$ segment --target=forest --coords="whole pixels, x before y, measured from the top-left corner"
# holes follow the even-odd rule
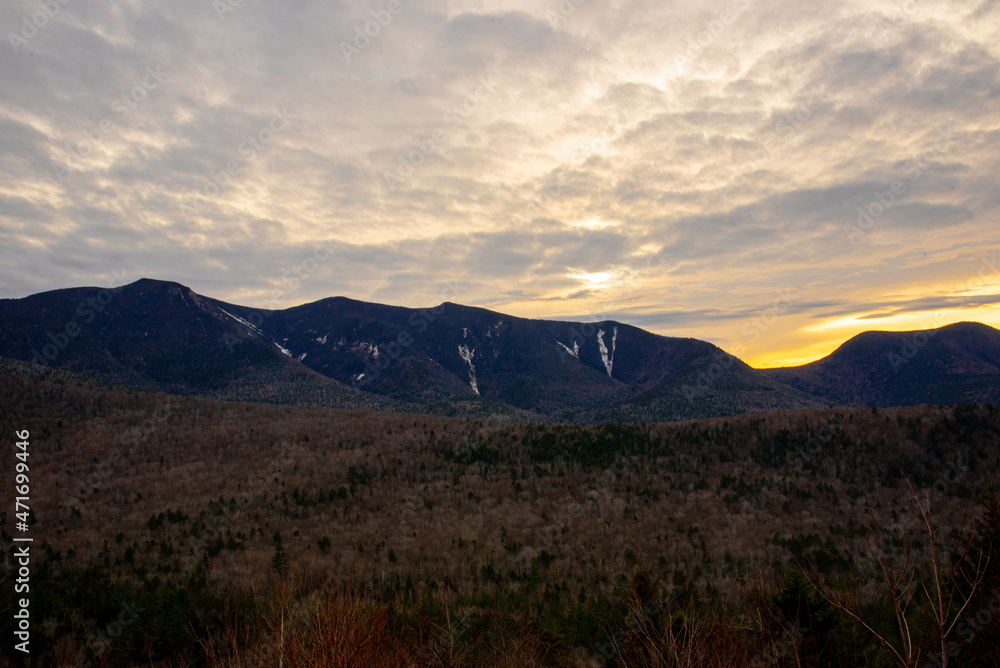
[[[5,643],[7,665],[424,666],[1000,666],[1000,554],[993,551],[1000,529],[1000,503],[995,492],[1000,437],[1000,408],[988,405],[803,410],[663,424],[572,426],[219,401],[122,389],[52,372],[33,377],[9,371],[0,374],[1,431],[7,444],[0,469],[13,480],[15,431],[31,430],[33,651],[27,664]],[[7,551],[2,577],[3,633],[11,637],[13,608],[13,503],[0,510],[0,525]]]

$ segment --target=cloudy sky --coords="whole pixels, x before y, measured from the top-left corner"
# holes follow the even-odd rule
[[[857,331],[927,328],[966,319],[1000,325],[1000,2],[717,0],[702,3],[655,0],[286,0],[181,0],[167,3],[3,0],[0,15],[0,261],[0,298],[77,285],[118,285],[144,276],[179,281],[201,293],[247,305],[281,308],[335,295],[408,306],[430,306],[448,300],[530,317],[622,320],[663,334],[709,339],[759,367],[820,358]]]

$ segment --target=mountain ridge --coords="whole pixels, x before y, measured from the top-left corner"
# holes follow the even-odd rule
[[[286,403],[306,403],[373,410],[397,410],[577,422],[677,420],[786,409],[819,408],[834,405],[1000,401],[1000,332],[980,323],[958,323],[917,337],[914,356],[891,360],[894,333],[866,332],[847,341],[827,358],[799,367],[755,369],[707,341],[655,334],[616,320],[581,322],[529,319],[447,301],[421,309],[378,304],[336,295],[285,309],[263,309],[233,304],[199,294],[179,283],[145,278],[119,288],[68,288],[0,301],[0,356],[95,375],[131,387],[184,394]],[[921,380],[922,390],[906,392],[906,385],[936,369],[939,375]]]
[[[922,403],[995,403],[1000,401],[1000,331],[982,323],[963,321],[932,329],[898,332],[875,330],[863,332],[847,340],[828,356],[802,366],[762,369],[764,373],[778,381],[843,405],[910,405]]]

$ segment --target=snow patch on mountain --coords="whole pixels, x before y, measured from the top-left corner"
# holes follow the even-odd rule
[[[220,308],[219,310],[236,321],[258,334],[263,335],[263,332],[255,326],[246,320],[230,313]]]
[[[361,352],[364,356],[366,358],[374,354],[377,358],[377,346],[376,346],[370,342],[364,341],[359,341],[354,343],[351,348],[352,352]]]
[[[574,345],[572,349],[562,343],[557,341],[556,343],[564,349],[566,350],[566,352],[575,358],[579,359],[579,343],[576,341],[574,341]]]
[[[458,346],[459,353],[462,359],[469,365],[470,371],[470,385],[475,393],[479,395],[480,393],[478,389],[477,380],[475,374],[475,369],[472,361],[475,351],[475,349],[470,350],[467,346],[460,344]]]
[[[619,327],[615,326],[613,330],[610,353],[604,341],[605,330],[599,328],[597,337],[600,351],[603,363],[609,376],[612,377],[613,362],[616,345],[616,340]]]

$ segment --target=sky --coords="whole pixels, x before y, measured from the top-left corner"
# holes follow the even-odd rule
[[[759,368],[817,360],[860,331],[923,329],[971,319],[1000,327],[1000,0],[925,0],[804,3],[788,0],[725,0],[695,3],[645,0],[348,0],[181,0],[168,3],[0,0],[0,298],[74,286],[112,286],[147,277],[181,282],[199,293],[249,306],[283,308],[335,295],[418,308],[451,301],[536,319],[619,320],[665,335],[708,339]]]

